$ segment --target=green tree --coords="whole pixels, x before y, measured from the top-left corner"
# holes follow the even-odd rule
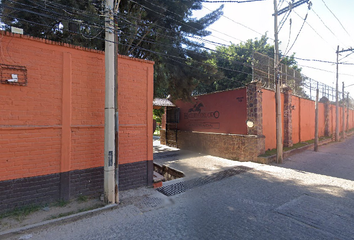
[[[49,1],[37,0],[1,0],[1,19],[5,24],[5,28],[8,29],[12,26],[18,27],[23,29],[25,34],[37,37],[68,43],[85,47],[104,50],[104,30],[103,28],[104,20],[101,13],[102,9],[101,1],[96,2],[84,0],[53,0]]]
[[[199,19],[192,18],[192,11],[202,9],[202,0],[185,0],[179,1],[175,0],[171,1],[161,0],[136,0],[134,1],[122,1],[119,9],[118,24],[120,30],[119,39],[119,53],[125,55],[151,60],[155,62],[154,92],[156,97],[165,97],[170,94],[173,99],[179,98],[189,99],[194,88],[202,82],[209,82],[219,78],[220,73],[217,71],[216,67],[208,62],[210,55],[208,52],[202,49],[203,44],[194,37],[205,37],[211,33],[205,30],[208,26],[215,22],[221,16],[223,6],[207,15]]]
[[[222,73],[223,77],[210,83],[201,82],[196,88],[193,94],[200,94],[226,90],[245,86],[248,83],[252,81],[252,69],[253,53],[257,52],[272,58],[274,57],[274,46],[269,44],[267,35],[263,35],[260,39],[248,40],[244,43],[236,44],[232,44],[226,47],[224,46],[217,47],[215,52],[211,52],[211,61]],[[281,62],[286,65],[287,65],[296,70],[302,71],[298,67],[294,55],[283,57],[280,53]]]
[[[208,63],[209,53],[203,50],[203,44],[194,37],[204,37],[212,33],[205,29],[220,18],[223,6],[199,19],[192,18],[193,11],[202,9],[202,0],[121,0],[119,7],[119,11],[116,15],[116,23],[119,28],[119,54],[154,61],[155,65],[154,88],[156,97],[165,97],[170,94],[172,98],[179,98],[188,99],[196,86],[201,82],[215,81],[220,75],[215,66]],[[34,36],[73,44],[96,49],[104,50],[104,25],[102,0],[53,0],[49,1],[41,0],[2,0],[2,19],[8,28],[12,26],[23,28],[25,33]]]

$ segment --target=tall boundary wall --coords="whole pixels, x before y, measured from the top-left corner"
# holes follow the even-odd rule
[[[197,96],[190,102],[175,101],[180,111],[179,124],[163,122],[161,134],[162,143],[183,149],[193,150],[221,157],[243,161],[261,161],[257,157],[266,151],[276,148],[276,133],[275,92],[262,88],[260,82],[253,82],[242,88]],[[283,131],[283,143],[286,148],[298,143],[314,139],[315,129],[315,102],[311,100],[293,96],[290,88],[284,88],[281,95],[281,99]],[[318,105],[319,111],[319,136],[334,136],[335,128],[335,106],[329,102],[327,98],[322,98]],[[354,128],[354,111],[345,108],[345,130]],[[340,131],[343,131],[342,121],[344,107],[340,107],[339,112]],[[218,114],[216,119],[215,115],[216,110]]]
[[[1,68],[0,101],[0,212],[24,205],[45,203],[62,199],[71,199],[79,195],[98,196],[103,192],[104,138],[105,78],[104,52],[92,50],[21,35],[0,32],[0,64]],[[153,62],[146,61],[119,56],[118,63],[119,152],[119,188],[123,190],[152,184],[153,165],[152,126],[153,78]],[[8,79],[12,78],[15,73],[20,83],[9,83]]]

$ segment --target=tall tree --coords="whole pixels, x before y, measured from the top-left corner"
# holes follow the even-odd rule
[[[253,54],[255,51],[271,58],[274,58],[274,46],[267,43],[268,39],[267,35],[264,35],[259,39],[254,40],[250,39],[244,43],[236,44],[232,44],[229,46],[222,46],[216,47],[216,51],[211,53],[211,62],[223,73],[223,77],[210,83],[201,82],[194,90],[193,94],[200,94],[236,88],[244,86],[252,80],[252,68]],[[297,63],[293,55],[290,57],[279,57],[282,58],[282,63],[287,65],[295,69],[302,70],[297,67]]]
[[[208,63],[210,54],[202,49],[203,44],[194,37],[204,37],[212,33],[205,30],[208,26],[215,22],[221,16],[223,6],[199,19],[192,18],[192,14],[194,10],[198,10],[202,8],[202,0],[174,0],[170,1],[162,0],[134,0],[126,1],[122,0],[120,8],[120,12],[118,18],[118,25],[120,30],[119,39],[119,53],[125,55],[151,60],[155,62],[155,79],[154,84],[155,96],[164,97],[170,94],[172,98],[177,98],[188,99],[196,86],[201,82],[210,82],[220,77],[216,67]]]
[[[53,0],[49,1],[41,0],[1,0],[1,15],[2,21],[6,24],[5,28],[12,26],[18,27],[23,29],[25,34],[33,36],[82,46],[97,49],[103,50],[104,46],[104,20],[102,16],[102,6],[101,1],[71,0]]]
[[[155,73],[154,82],[155,96],[164,97],[170,95],[174,98],[188,99],[196,86],[201,82],[215,81],[220,76],[215,66],[207,63],[210,54],[202,49],[203,44],[194,37],[204,37],[212,33],[205,29],[220,18],[223,6],[199,19],[192,17],[193,11],[201,9],[203,0],[122,0],[119,7],[119,11],[116,15],[116,22],[119,28],[119,54],[155,61]],[[2,19],[6,24],[23,28],[25,33],[34,36],[78,45],[103,50],[104,46],[104,25],[102,0],[91,1],[83,0],[2,0]]]

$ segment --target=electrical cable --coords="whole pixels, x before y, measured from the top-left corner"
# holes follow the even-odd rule
[[[321,1],[323,2],[325,6],[335,18],[339,23],[344,30],[348,35],[350,38],[351,36],[349,33],[338,18],[327,5],[324,0]]]
[[[335,51],[337,50],[330,44],[317,32],[315,28],[314,28],[306,21],[306,23],[319,37],[325,42]],[[297,16],[303,20],[304,20],[306,19],[303,19],[294,9],[293,11]]]
[[[304,18],[304,20],[300,29],[294,41],[291,46],[285,54],[285,55],[289,55],[288,54],[293,47],[297,40],[304,26],[308,16],[308,12],[307,12]]]
[[[239,25],[245,28],[262,36],[263,36],[263,34],[245,25],[230,18],[224,15],[220,16],[223,17],[229,20],[234,23]],[[237,39],[229,35],[222,33],[220,34],[222,34],[226,36],[230,37],[242,42],[246,42],[239,39]],[[213,11],[208,8],[204,6],[202,7],[210,11],[211,12]],[[212,30],[219,33],[221,33],[219,31],[215,31],[216,30],[210,29]],[[271,38],[270,38],[268,39],[275,40]]]
[[[297,57],[293,57],[296,59],[306,61],[310,61],[319,62],[332,64],[336,64],[338,63],[331,61],[322,60],[316,59],[308,59]],[[348,63],[340,62],[337,64],[347,65],[354,65],[354,63]]]
[[[226,68],[218,67],[216,68],[223,69],[228,71],[232,71],[236,72],[250,75],[252,73],[249,73],[237,70]],[[142,48],[138,46],[137,46],[138,48],[143,50],[152,52],[156,54],[160,54],[161,57],[161,53],[160,53],[143,48]],[[45,26],[52,27],[49,25],[38,23],[31,21],[25,20],[25,21],[35,24],[37,24]],[[199,62],[198,63],[210,66],[212,65],[208,64]],[[91,38],[93,39],[94,38],[104,40],[106,40],[101,38],[95,37]],[[170,59],[171,56],[172,55],[168,55]],[[187,60],[183,58],[182,58],[180,59]],[[65,31],[69,31],[67,30],[65,29]],[[307,67],[309,66],[305,66],[303,67]],[[191,65],[186,64],[189,66]],[[260,71],[263,72],[265,71]],[[1,15],[3,15],[2,13]],[[19,20],[21,20],[20,18]],[[103,28],[102,26],[101,28]],[[74,31],[73,33],[75,33]],[[175,57],[174,55],[173,57]],[[342,75],[344,75],[343,73]]]

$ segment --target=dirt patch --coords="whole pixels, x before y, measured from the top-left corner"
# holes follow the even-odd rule
[[[49,220],[66,216],[85,211],[91,210],[97,208],[103,207],[105,204],[98,199],[78,198],[80,199],[73,200],[69,202],[58,202],[49,206],[42,207],[36,206],[27,206],[21,209],[18,209],[5,214],[0,215],[0,232],[5,231],[11,229],[22,227]]]

